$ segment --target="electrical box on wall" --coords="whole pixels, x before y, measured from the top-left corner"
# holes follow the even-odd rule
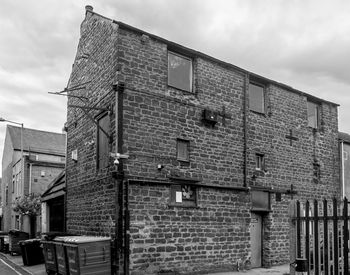
[[[218,121],[217,120],[217,112],[211,111],[213,110],[205,109],[203,111],[203,120],[208,123],[215,125]]]

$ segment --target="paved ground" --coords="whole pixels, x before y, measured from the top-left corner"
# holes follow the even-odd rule
[[[0,253],[0,274],[3,275],[47,275],[44,264],[42,264],[31,266],[24,266],[23,263],[22,256],[12,256],[9,254]],[[272,267],[270,268],[258,268],[244,271],[236,272],[209,273],[206,275],[263,275],[267,274],[276,275],[289,275],[289,265],[287,264],[285,265]]]
[[[289,269],[289,264],[287,264],[285,265],[272,267],[270,268],[257,268],[249,270],[246,270],[238,272],[230,272],[214,273],[210,273],[206,275],[262,275],[266,274],[277,275],[289,275],[290,270]]]
[[[5,275],[23,275],[13,267],[12,266],[12,265],[3,259],[0,258],[0,274]]]
[[[9,254],[0,253],[0,262],[5,266],[10,269],[9,273],[2,273],[1,267],[0,270],[0,274],[3,275],[10,275],[14,274],[21,275],[47,275],[44,264],[35,265],[31,266],[24,266],[23,263],[22,256],[12,256]]]

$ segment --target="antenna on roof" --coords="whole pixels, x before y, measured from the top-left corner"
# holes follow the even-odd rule
[[[70,79],[69,78],[67,85],[62,91],[56,92],[47,92],[50,94],[65,96],[69,97],[73,97],[81,99],[87,101],[88,99],[87,97],[76,95],[68,94],[68,92],[71,92],[83,89],[86,89],[86,84],[90,83],[92,81],[89,81],[79,84],[76,85],[68,88],[69,83]]]

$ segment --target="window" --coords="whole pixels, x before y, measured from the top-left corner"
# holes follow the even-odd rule
[[[98,125],[99,125],[97,137],[97,169],[102,169],[107,167],[109,163],[109,139],[107,135],[101,130],[101,128],[107,133],[109,133],[110,125],[110,119],[108,113],[105,113],[99,117],[98,120]]]
[[[178,89],[190,92],[192,92],[192,61],[191,59],[181,55],[170,52],[168,52],[168,85]]]
[[[17,176],[13,175],[12,178],[12,193],[14,193],[16,182],[16,180]]]
[[[9,194],[8,189],[8,185],[6,185],[5,192],[5,202],[7,206],[8,204],[9,200],[8,196],[9,196],[8,192]]]
[[[316,129],[318,128],[319,124],[319,105],[313,102],[308,101],[307,104],[308,122],[308,126],[313,128]]]
[[[249,86],[249,104],[250,110],[261,113],[264,113],[265,111],[265,97],[264,93],[265,88],[263,85],[259,85],[252,83],[250,83]]]
[[[256,170],[263,171],[265,170],[265,159],[263,154],[256,154]]]
[[[189,162],[189,146],[190,142],[188,140],[178,139],[177,140],[177,160],[182,161]]]
[[[15,215],[15,229],[19,230],[20,228],[20,216],[19,215]]]
[[[313,179],[314,183],[319,183],[320,181],[321,172],[320,165],[318,162],[318,161],[315,160],[313,164]]]
[[[192,207],[197,205],[197,197],[196,190],[195,186],[189,185],[172,185],[171,188],[171,204],[175,205],[186,206]]]

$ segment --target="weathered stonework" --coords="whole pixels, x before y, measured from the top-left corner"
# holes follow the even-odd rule
[[[96,142],[97,128],[81,109],[68,106],[82,104],[81,100],[70,96],[68,103],[67,226],[72,233],[118,237],[120,246],[118,252],[119,263],[124,264],[123,258],[126,252],[130,274],[155,274],[166,271],[195,274],[206,271],[232,270],[251,267],[251,239],[250,235],[252,202],[251,191],[262,190],[269,193],[271,208],[269,212],[263,212],[263,266],[275,265],[289,262],[289,206],[292,196],[299,199],[330,198],[340,195],[337,114],[337,105],[313,97],[284,85],[250,73],[244,70],[123,24],[105,18],[89,10],[81,27],[81,36],[69,86],[85,83],[86,89],[69,93],[87,97],[89,107],[110,108],[111,132],[110,152],[116,152],[119,144],[123,149],[119,153],[128,154],[128,159],[120,159],[119,174],[111,159],[109,167],[100,171],[96,169]],[[185,92],[169,87],[167,83],[168,49],[193,58],[193,92]],[[248,84],[251,77],[264,83],[266,89],[266,113],[262,114],[249,111]],[[196,207],[186,207],[175,205],[171,199],[172,186],[185,183],[196,187]],[[315,100],[321,104],[321,128],[316,130],[307,126],[307,99]],[[178,138],[189,141],[190,162],[186,163],[177,160],[176,142]],[[208,125],[201,120],[204,108],[220,113],[215,126]],[[255,157],[257,153],[265,155],[266,167],[264,173],[256,173]],[[316,158],[321,168],[319,182],[314,181],[313,163]],[[125,84],[121,102],[113,84]],[[78,161],[70,159],[71,152],[77,148]],[[291,131],[298,140],[291,142],[286,137]],[[101,111],[89,110],[90,115],[95,118]],[[122,127],[122,145],[120,138],[117,127]],[[116,115],[123,125],[116,125]],[[122,104],[122,116],[117,112]]]

